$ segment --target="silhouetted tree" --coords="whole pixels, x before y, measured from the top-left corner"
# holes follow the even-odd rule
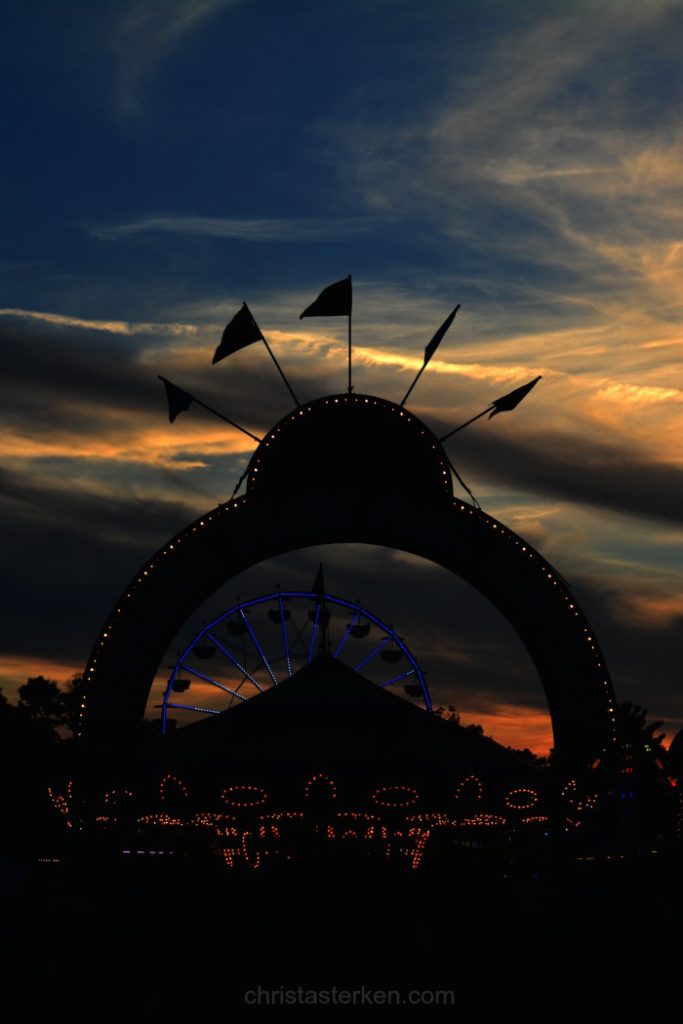
[[[458,726],[460,723],[460,715],[453,705],[449,705],[445,707],[441,706],[435,708],[433,713],[444,720]]]
[[[471,724],[464,727],[461,723],[461,718],[460,714],[452,704],[445,707],[443,706],[434,709],[434,713],[445,721],[453,725],[461,728],[467,731],[475,733],[484,736],[484,731],[482,726],[478,724]]]
[[[2,826],[0,833],[4,850],[13,857],[34,856],[42,839],[49,834],[54,824],[54,816],[47,798],[47,789],[56,758],[63,749],[57,729],[64,721],[64,712],[60,688],[57,683],[42,676],[35,676],[18,689],[18,698],[16,706],[0,701],[2,725],[2,742],[0,746],[3,779]]]
[[[548,767],[549,763],[549,759],[548,757],[536,754],[528,748],[523,748],[523,749],[511,747],[506,748],[522,759],[538,767]]]
[[[82,674],[76,674],[69,681],[66,690],[62,690],[60,694],[63,712],[63,722],[69,730],[72,736],[75,735],[84,694],[85,682]]]
[[[65,721],[65,710],[62,692],[56,682],[40,675],[28,679],[26,683],[18,689],[19,699],[16,706],[17,715],[55,729]]]
[[[662,720],[647,721],[648,709],[638,704],[634,704],[629,701],[624,701],[619,707],[619,721],[621,734],[623,742],[630,742],[640,750],[644,750],[649,753],[664,752],[663,741],[665,737],[664,733],[655,736],[655,732],[661,728],[663,724]]]
[[[635,837],[644,848],[656,848],[663,842],[672,841],[675,829],[676,801],[676,791],[670,785],[667,768],[668,754],[663,745],[665,734],[657,732],[663,724],[661,720],[648,721],[646,707],[626,701],[619,706],[618,715],[620,742],[620,774],[622,790],[628,795],[631,806],[631,827]]]
[[[57,730],[64,727],[74,736],[83,696],[84,682],[82,675],[76,674],[70,680],[65,690],[60,687],[56,682],[41,675],[30,678],[18,691],[18,700],[15,708],[3,698],[10,712],[15,712],[18,718],[52,730],[56,739],[59,735]]]

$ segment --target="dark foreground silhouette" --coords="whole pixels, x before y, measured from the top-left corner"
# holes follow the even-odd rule
[[[6,920],[8,943],[3,955],[10,1020],[48,1020],[57,1003],[70,1020],[109,1018],[113,1014],[196,1019],[209,1011],[226,1020],[231,1012],[283,1014],[283,1007],[247,1005],[253,991],[358,989],[437,992],[454,991],[456,1003],[474,998],[490,1011],[498,1006],[518,1009],[539,996],[539,981],[565,987],[570,998],[624,988],[612,972],[615,964],[635,964],[668,929],[675,929],[680,906],[680,888],[672,861],[619,861],[568,866],[540,878],[506,878],[469,864],[454,864],[449,877],[422,872],[389,871],[384,865],[327,862],[228,878],[217,860],[214,868],[139,857],[126,865],[37,865],[18,881]],[[419,1019],[426,1009],[372,1007],[367,1013],[380,1019]],[[307,1007],[290,1007],[293,1016]]]

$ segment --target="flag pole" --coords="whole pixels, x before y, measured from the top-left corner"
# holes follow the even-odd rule
[[[496,400],[480,413],[441,437],[438,441],[441,443],[480,418],[488,413],[492,416],[502,412],[511,411],[515,409],[538,382],[543,378],[539,375],[531,381]]]
[[[258,437],[242,426],[227,417],[199,399],[192,395],[192,400],[198,405],[202,407],[217,417],[223,420],[236,429],[250,437],[258,443],[261,443],[262,439]],[[161,375],[158,375],[158,379],[165,383],[173,384]]]
[[[352,315],[351,310],[349,310],[348,321],[348,393],[352,394]]]
[[[461,306],[457,304],[453,311],[438,330],[426,348],[423,363],[404,397],[400,403],[400,407],[403,407],[407,399],[418,382],[420,378],[453,321]]]
[[[425,362],[420,368],[417,374],[405,395],[400,403],[400,407],[403,407],[407,399],[418,382],[421,376],[425,369],[428,364]]]
[[[263,342],[281,377],[295,402],[298,408],[301,405],[282,369],[270,347],[265,337],[261,335]]]
[[[451,470],[461,485],[467,492],[476,508],[481,508],[480,504],[475,496],[458,472],[450,459],[447,459]]]
[[[267,340],[259,327],[245,302],[243,305],[248,311],[252,323],[256,329],[284,383],[298,407],[300,407],[300,403],[297,398],[293,390],[280,365],[270,347]]]
[[[442,443],[458,432],[485,415],[495,409],[495,405],[493,404],[484,410],[438,439],[439,443]]]
[[[352,376],[352,276],[350,273],[347,277],[324,288],[313,303],[309,304],[300,315],[299,319],[316,316],[348,316],[348,379],[347,390],[349,394],[353,391]]]

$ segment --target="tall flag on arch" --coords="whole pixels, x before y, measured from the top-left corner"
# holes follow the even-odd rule
[[[351,274],[347,277],[324,288],[315,301],[308,306],[301,314],[300,318],[320,316],[350,316],[352,311],[352,285]]]
[[[221,341],[214,354],[211,364],[214,364],[237,351],[259,340],[265,340],[245,301],[239,311],[227,325],[224,330]]]

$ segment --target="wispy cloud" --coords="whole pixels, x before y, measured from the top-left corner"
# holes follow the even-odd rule
[[[240,0],[141,0],[129,1],[115,8],[115,19],[109,30],[108,41],[116,57],[117,69],[115,100],[120,112],[127,116],[139,115],[142,109],[144,88],[160,67],[178,49],[184,38],[220,12],[237,4]]]
[[[406,123],[350,122],[344,134],[335,125],[335,135],[346,143],[338,155],[345,176],[354,176],[358,189],[371,207],[392,215],[420,214],[455,241],[493,260],[495,269],[505,259],[507,276],[514,267],[522,287],[535,278],[538,285],[552,277],[564,281],[564,293],[601,306],[604,314],[625,323],[641,309],[656,309],[658,317],[669,320],[683,311],[683,207],[680,168],[683,158],[683,132],[679,119],[662,112],[643,92],[640,80],[631,71],[630,55],[641,40],[676,31],[676,8],[623,4],[618,13],[608,4],[590,15],[555,17],[499,40],[479,72],[465,81],[458,75],[451,92],[446,91],[430,116]]]
[[[596,444],[596,460],[607,457],[613,470],[630,448],[646,473],[633,482],[634,496],[653,473],[683,463],[683,394],[680,370],[683,347],[683,132],[672,96],[642,87],[645,71],[655,83],[663,73],[662,53],[674,61],[679,73],[659,83],[680,97],[680,62],[666,42],[680,31],[680,4],[602,6],[588,17],[582,6],[559,15],[551,9],[541,20],[498,39],[476,72],[465,78],[458,69],[426,115],[379,122],[367,114],[334,129],[335,157],[346,180],[353,180],[369,208],[391,217],[418,219],[451,242],[453,270],[438,281],[438,291],[464,301],[462,315],[412,399],[416,406],[453,420],[465,406],[467,380],[498,385],[542,373],[544,381],[514,425],[533,423],[538,438],[545,429],[557,445],[559,467],[571,433],[588,460],[593,437],[614,449],[611,457]],[[383,334],[400,339],[382,352],[378,332],[364,336],[358,355],[365,365],[399,373],[418,368],[403,342],[406,333],[384,322]],[[481,465],[506,471],[491,450]],[[547,488],[561,484],[548,463]],[[584,484],[570,473],[579,495]]]
[[[134,235],[152,233],[171,233],[188,236],[202,236],[254,242],[282,242],[286,241],[331,242],[360,236],[376,229],[377,218],[362,217],[342,218],[231,218],[162,214],[157,214],[114,225],[90,225],[86,227],[90,234],[100,239],[114,241],[128,238]]]
[[[0,308],[0,316],[44,323],[60,327],[99,331],[119,335],[132,336],[140,334],[146,334],[170,336],[197,333],[198,329],[196,325],[175,323],[138,323],[118,320],[86,319],[52,312],[11,308]]]

